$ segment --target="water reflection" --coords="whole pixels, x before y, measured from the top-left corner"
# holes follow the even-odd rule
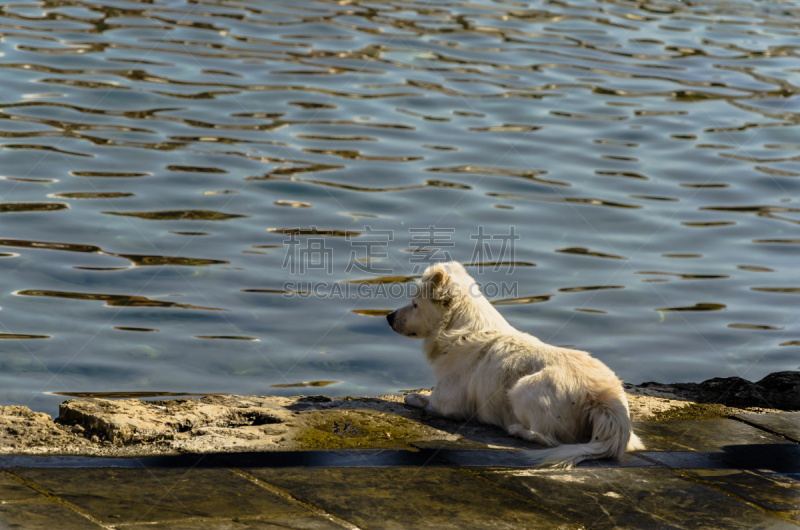
[[[592,251],[588,249],[581,247],[571,247],[567,248],[555,250],[555,252],[585,256],[597,257],[602,258],[614,259],[627,260],[625,257],[607,253],[596,251]]]
[[[196,306],[167,301],[149,299],[143,296],[67,292],[42,290],[19,290],[12,294],[20,296],[47,297],[72,299],[79,300],[89,300],[104,301],[106,306],[117,307],[154,307],[169,308],[196,309],[218,311],[225,310],[220,308]]]
[[[393,309],[352,309],[350,311],[356,314],[364,316],[373,317],[383,317],[387,315],[393,311]]]
[[[752,324],[738,323],[728,324],[729,328],[737,329],[752,330],[766,330],[779,331],[785,329],[784,327],[780,327],[767,325]]]
[[[269,385],[274,388],[296,388],[319,387],[327,386],[335,384],[340,382],[338,381],[314,381],[310,382],[305,382],[282,384]]]
[[[224,221],[237,218],[245,217],[247,216],[236,214],[229,214],[216,211],[202,210],[182,210],[180,211],[164,211],[142,212],[117,212],[119,211],[110,212],[106,211],[101,213],[120,216],[135,217],[142,219],[164,221],[182,221],[186,220],[201,221]]]
[[[212,393],[195,393],[173,392],[141,391],[122,391],[118,392],[53,392],[50,394],[75,398],[121,399],[141,399],[163,397],[175,398],[176,397],[191,397],[220,396],[226,394]]]
[[[63,210],[69,208],[68,204],[64,203],[0,203],[0,213],[9,212],[30,212],[53,211]]]
[[[198,336],[194,338],[205,339],[215,339],[230,340],[253,341],[259,341],[260,339],[255,338],[251,337],[241,336]]]
[[[107,385],[125,395],[168,388],[249,394],[313,392],[285,381],[338,382],[325,392],[368,395],[433,384],[416,342],[397,337],[379,317],[402,303],[430,260],[451,258],[468,265],[481,283],[505,287],[491,300],[512,323],[548,341],[591,350],[627,380],[695,380],[732,375],[758,379],[771,371],[795,369],[798,234],[800,223],[796,45],[800,16],[797,3],[601,1],[402,3],[354,2],[115,2],[36,1],[0,5],[0,149],[0,248],[0,280],[0,337],[7,339],[0,361],[0,403],[28,403],[54,411],[59,397],[30,397],[40,389],[81,391]],[[415,230],[431,227],[440,249],[415,246]],[[501,238],[513,228],[519,239],[503,252]],[[294,259],[301,255],[316,258],[301,270]]]
[[[27,339],[46,339],[51,337],[47,335],[33,335],[29,334],[9,333],[0,333],[0,339],[16,340]]]
[[[492,305],[496,306],[513,305],[527,304],[549,302],[553,295],[539,295],[537,296],[527,296],[503,299],[491,300]]]
[[[0,246],[35,249],[56,250],[71,252],[90,253],[119,257],[130,261],[133,266],[206,266],[218,264],[229,264],[228,260],[218,260],[172,256],[147,255],[117,254],[107,252],[98,247],[91,245],[22,240],[0,239]],[[94,267],[83,267],[75,266],[74,268],[89,270],[122,270],[128,267],[112,267],[108,268]],[[203,235],[198,233],[186,234],[189,235]]]
[[[681,311],[685,312],[694,311],[718,311],[726,308],[726,306],[722,304],[710,303],[697,303],[692,306],[684,307],[676,307],[660,308],[655,311]]]
[[[57,198],[74,199],[107,199],[114,198],[133,197],[134,193],[118,192],[63,192],[54,194],[52,196]]]

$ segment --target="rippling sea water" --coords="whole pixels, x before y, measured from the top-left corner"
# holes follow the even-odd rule
[[[394,334],[381,316],[404,302],[379,289],[412,280],[426,261],[449,256],[466,264],[479,281],[508,289],[488,293],[511,323],[549,342],[589,350],[629,381],[694,381],[733,374],[755,380],[773,371],[798,369],[800,359],[798,252],[800,248],[800,8],[791,1],[342,1],[12,1],[0,6],[0,402],[53,412],[65,393],[277,393],[376,394],[433,384],[418,342]]]

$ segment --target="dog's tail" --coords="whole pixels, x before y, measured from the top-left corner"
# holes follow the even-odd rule
[[[567,444],[548,449],[532,452],[539,465],[548,465],[553,467],[570,468],[584,460],[605,458],[620,459],[627,450],[634,451],[643,450],[644,446],[640,439],[632,432],[632,428],[627,407],[618,395],[617,391],[609,389],[590,396],[586,403],[587,411],[592,427],[592,438],[590,442],[582,444]]]

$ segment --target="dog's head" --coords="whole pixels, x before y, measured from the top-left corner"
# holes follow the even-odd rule
[[[419,282],[416,294],[409,304],[387,315],[387,320],[394,331],[405,336],[416,338],[426,338],[439,328],[443,320],[450,310],[454,299],[457,295],[461,286],[455,277],[461,273],[466,274],[464,268],[456,262],[432,265],[427,269]]]

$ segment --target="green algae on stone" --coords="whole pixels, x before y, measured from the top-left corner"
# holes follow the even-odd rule
[[[674,408],[664,411],[654,412],[652,420],[657,421],[701,420],[722,419],[730,418],[733,414],[728,407],[720,404],[705,404],[693,403],[680,408]]]
[[[324,414],[308,420],[293,438],[299,449],[305,450],[324,449],[371,449],[388,448],[418,450],[409,443],[432,438],[436,434],[445,434],[423,424],[403,417],[367,410],[327,410]]]

